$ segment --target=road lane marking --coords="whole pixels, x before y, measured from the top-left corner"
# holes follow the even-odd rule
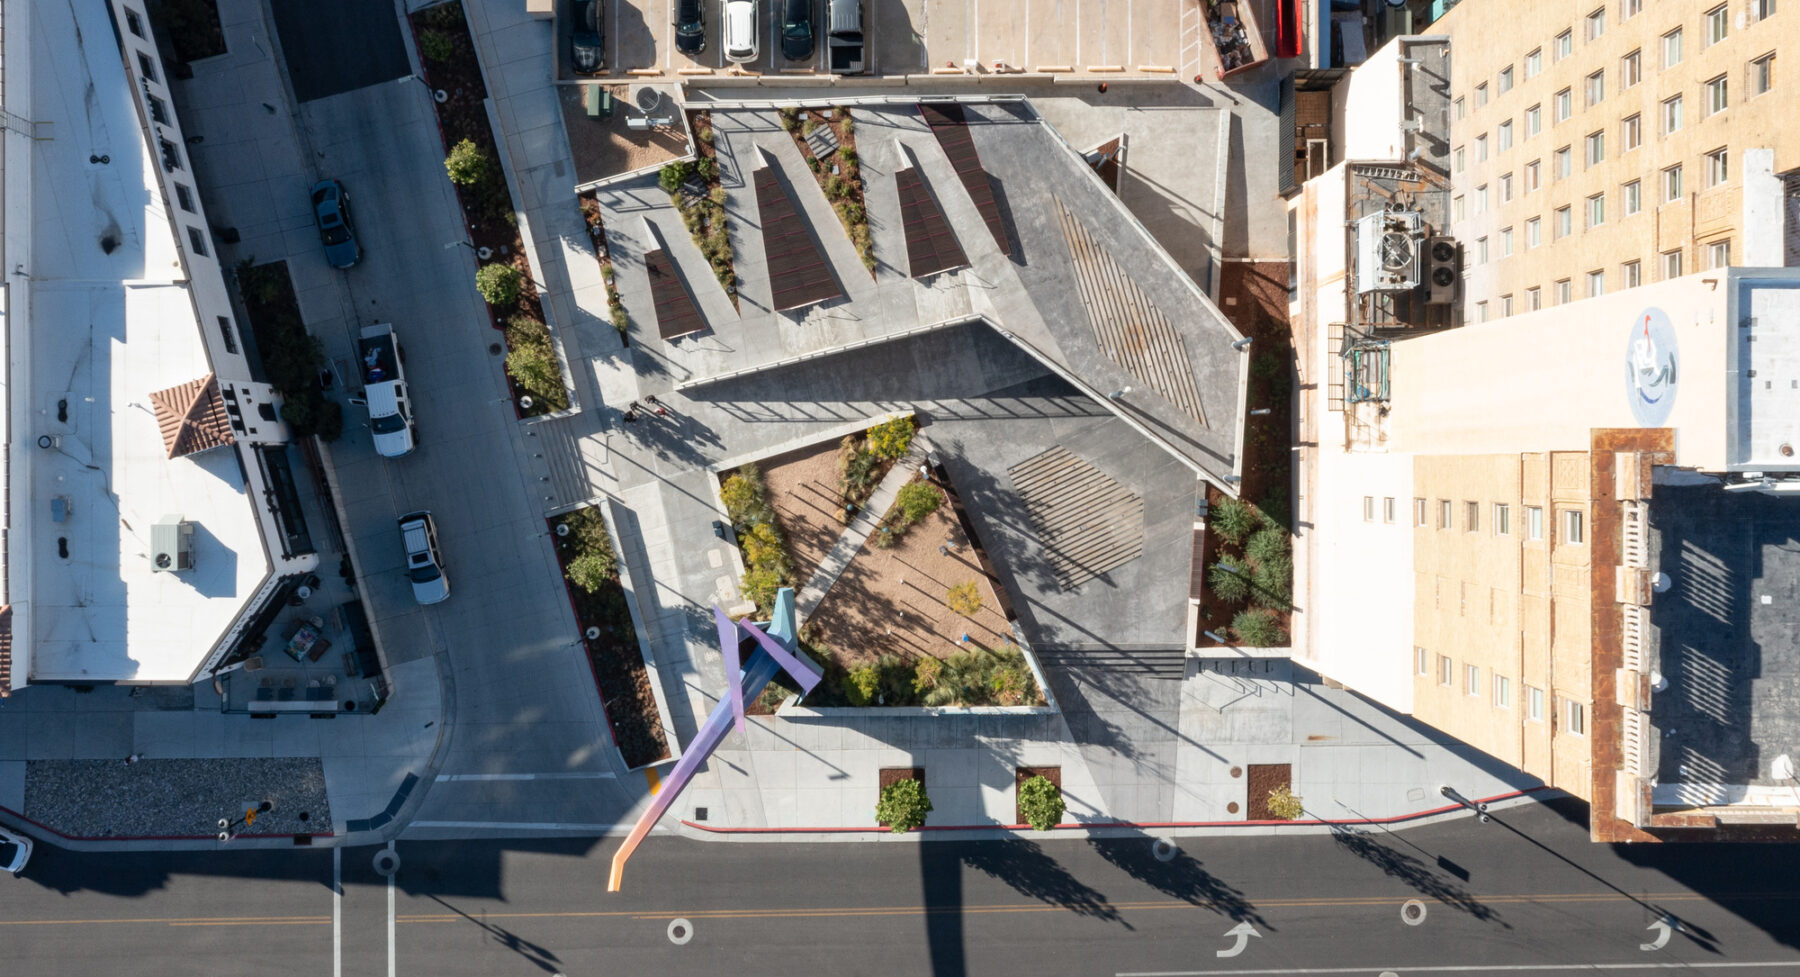
[[[342,977],[341,907],[343,891],[341,877],[342,848],[334,847],[332,851],[333,871],[333,907],[332,916],[333,938],[333,977]]]
[[[1800,965],[1800,960],[1782,961],[1663,963],[1598,963],[1483,965],[1429,965],[1386,968],[1397,975],[1447,973],[1506,973],[1596,971],[1621,972],[1655,970],[1714,970],[1792,968]],[[1251,969],[1190,971],[1118,972],[1114,977],[1304,977],[1310,975],[1366,974],[1376,967],[1357,967]]]
[[[465,774],[439,774],[435,780],[440,783],[457,782],[478,782],[598,779],[614,779],[616,775],[610,771],[598,772],[505,773]]]
[[[1250,937],[1262,937],[1249,921],[1243,921],[1226,932],[1226,936],[1235,938],[1235,943],[1231,948],[1216,950],[1216,957],[1227,958],[1238,956],[1246,947]]]
[[[1654,951],[1662,949],[1670,940],[1673,929],[1671,917],[1665,916],[1650,924],[1645,929],[1660,930],[1659,934],[1652,942],[1639,944],[1640,951]]]

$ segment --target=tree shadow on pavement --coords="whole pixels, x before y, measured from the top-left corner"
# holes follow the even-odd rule
[[[451,905],[436,895],[428,895],[430,899],[456,915],[476,925],[494,939],[500,946],[517,954],[547,973],[559,974],[561,970],[559,958],[548,948],[524,939],[507,929],[477,918]]]
[[[1422,895],[1464,912],[1483,922],[1496,922],[1508,929],[1513,928],[1501,918],[1496,910],[1482,902],[1454,881],[1444,876],[1421,860],[1384,843],[1371,832],[1343,825],[1329,825],[1333,840],[1340,848],[1374,866],[1390,877],[1400,880]]]
[[[1155,839],[1141,832],[1123,836],[1089,839],[1089,844],[1103,859],[1133,878],[1175,899],[1209,910],[1237,922],[1249,922],[1264,930],[1275,930],[1240,890],[1207,871],[1199,861],[1177,847],[1168,862],[1156,858]]]
[[[962,863],[1006,883],[1022,895],[1063,908],[1075,914],[1110,922],[1118,922],[1128,930],[1133,929],[1107,897],[1076,878],[1036,843],[1028,840],[1014,838],[1000,841],[964,845],[959,853]]]

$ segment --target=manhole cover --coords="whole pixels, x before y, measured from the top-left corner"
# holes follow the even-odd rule
[[[1158,861],[1169,862],[1173,860],[1177,852],[1177,846],[1170,840],[1159,838],[1153,843],[1153,855]]]
[[[1427,907],[1423,902],[1417,899],[1410,899],[1403,903],[1401,911],[1401,918],[1407,925],[1416,926],[1425,921],[1427,914]]]
[[[667,930],[668,939],[675,945],[686,945],[693,937],[693,928],[691,922],[685,918],[676,918],[671,921]]]
[[[376,854],[373,860],[373,867],[376,873],[384,877],[394,877],[400,865],[400,858],[396,852],[390,849],[383,849]]]

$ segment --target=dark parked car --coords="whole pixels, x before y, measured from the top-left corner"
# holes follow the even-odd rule
[[[678,51],[691,57],[699,54],[705,50],[705,34],[703,0],[677,0],[675,7],[675,46]]]
[[[580,75],[593,75],[602,73],[605,64],[603,50],[604,46],[603,27],[598,0],[576,0],[571,43],[571,61],[574,72]]]
[[[334,179],[326,179],[312,186],[311,197],[317,222],[328,263],[336,268],[346,269],[358,264],[362,255],[355,237],[351,216],[349,198],[341,183]]]
[[[784,56],[790,61],[803,61],[811,58],[814,50],[813,0],[784,0],[784,10],[782,28],[782,48]]]

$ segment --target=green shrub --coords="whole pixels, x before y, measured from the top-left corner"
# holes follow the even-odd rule
[[[1219,563],[1215,563],[1208,571],[1207,581],[1209,590],[1216,599],[1228,604],[1239,604],[1248,598],[1250,590],[1250,582],[1242,573],[1227,569]]]
[[[880,675],[876,664],[871,662],[859,666],[849,672],[846,691],[852,706],[862,707],[872,705],[880,686]]]
[[[842,163],[849,167],[854,167],[858,163],[859,157],[857,152],[853,147],[847,146],[842,146],[837,153]]]
[[[1044,831],[1052,828],[1061,821],[1066,808],[1059,788],[1044,776],[1033,776],[1018,787],[1018,806],[1027,823],[1035,830]]]
[[[847,110],[842,110],[839,119],[842,130],[843,136],[847,138],[854,134],[854,118],[849,114]]]
[[[703,126],[697,130],[696,138],[703,144],[711,146],[714,143],[715,135],[714,129],[709,126]]]
[[[460,186],[471,186],[487,178],[491,171],[491,161],[472,140],[463,139],[452,148],[445,161],[446,168],[451,181]]]
[[[692,161],[678,160],[664,165],[660,170],[658,179],[659,185],[666,193],[675,194],[681,186],[694,173]]]
[[[913,692],[920,694],[928,693],[937,687],[944,668],[943,661],[926,654],[914,663]]]
[[[1247,503],[1240,499],[1227,498],[1212,506],[1208,515],[1211,524],[1220,537],[1233,544],[1240,544],[1245,537],[1256,529],[1259,521],[1256,511]]]
[[[839,488],[844,501],[848,504],[860,505],[875,488],[877,480],[877,471],[881,459],[866,447],[866,443],[853,434],[841,440],[839,454]]]
[[[1026,705],[1037,698],[1038,692],[1035,680],[1021,650],[1009,644],[1005,648],[983,651],[980,659],[985,670],[986,686],[991,692],[995,701],[1002,705]]]
[[[977,582],[972,580],[948,587],[946,602],[950,609],[963,616],[972,616],[981,610],[982,600]]]
[[[823,189],[827,197],[834,202],[846,196],[849,192],[849,184],[841,175],[833,174],[825,178]]]
[[[821,173],[824,168],[822,163],[815,157],[809,156],[806,157],[808,165],[812,172],[816,175]]]
[[[1274,647],[1285,643],[1287,636],[1277,620],[1268,612],[1261,610],[1244,610],[1233,616],[1231,629],[1238,642],[1251,647]]]
[[[801,126],[801,133],[803,137],[810,137],[817,129],[819,124],[815,119],[808,117]]]
[[[611,311],[611,320],[612,324],[617,331],[622,334],[626,333],[628,328],[628,317],[626,311],[622,305],[614,305]]]
[[[708,193],[708,199],[714,204],[722,208],[728,199],[728,194],[724,187],[715,187]],[[723,211],[712,214],[712,219],[717,223],[722,223],[724,216]]]
[[[918,780],[908,779],[898,781],[883,788],[875,813],[878,822],[887,824],[894,833],[901,833],[921,827],[933,807],[922,785]]]
[[[782,583],[780,576],[773,569],[759,568],[748,568],[741,579],[741,591],[744,598],[754,603],[760,611],[766,612],[773,604],[776,593]]]
[[[775,713],[793,692],[777,683],[771,681],[758,696],[757,704],[770,713]]]
[[[721,487],[721,496],[729,517],[734,525],[740,527],[746,526],[762,515],[767,508],[765,484],[759,470],[753,465],[746,465],[737,472],[726,478]]]
[[[508,352],[505,362],[506,371],[522,389],[546,400],[550,399],[551,392],[562,388],[562,375],[552,347],[547,341],[542,343],[532,342],[519,345]]]
[[[1290,609],[1292,592],[1292,562],[1290,557],[1284,555],[1264,563],[1258,564],[1253,568],[1251,576],[1252,590],[1252,602],[1257,606],[1283,611]]]
[[[940,489],[928,482],[916,481],[905,484],[897,493],[895,502],[899,516],[899,524],[903,527],[909,527],[935,512],[943,503],[944,497]]]
[[[427,60],[441,62],[447,60],[453,52],[453,41],[448,33],[428,28],[422,31],[420,37],[420,53]]]
[[[1254,564],[1263,565],[1289,556],[1291,546],[1289,536],[1285,530],[1274,526],[1264,526],[1251,535],[1245,550],[1246,558]]]
[[[1301,818],[1304,814],[1303,800],[1293,794],[1288,786],[1284,785],[1275,788],[1269,792],[1267,806],[1270,813],[1276,819],[1293,821]]]
[[[765,567],[772,567],[778,564],[781,555],[782,543],[773,525],[766,522],[757,522],[740,536],[740,544],[743,549],[746,561],[750,566]]]
[[[603,553],[584,553],[569,561],[565,574],[568,580],[588,593],[596,592],[613,578],[616,572],[616,562],[611,552]]]
[[[799,108],[791,106],[785,106],[778,109],[778,115],[782,128],[790,133],[796,130],[799,124],[798,120]]]
[[[709,157],[701,157],[695,161],[694,172],[702,179],[710,183],[716,180],[719,174],[718,165],[714,159]]]
[[[915,420],[910,416],[900,416],[872,426],[867,433],[869,450],[880,459],[894,460],[904,456],[910,448],[916,429]]]
[[[481,266],[476,277],[476,287],[486,302],[498,309],[509,309],[517,303],[522,291],[522,274],[511,264],[491,263]]]
[[[1289,527],[1289,511],[1286,488],[1276,487],[1270,489],[1258,506],[1260,510],[1265,524],[1285,528]]]

